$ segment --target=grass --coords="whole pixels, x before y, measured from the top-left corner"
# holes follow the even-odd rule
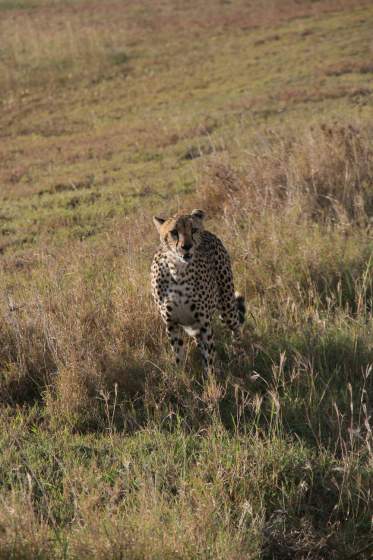
[[[373,168],[371,67],[368,60],[373,12],[369,2],[203,2],[151,2],[32,0],[0,2],[0,86],[1,185],[0,202],[0,559],[124,558],[329,559],[371,558],[373,448],[371,414],[373,348],[372,337],[372,174]],[[209,213],[208,227],[223,239],[232,256],[237,288],[246,296],[249,312],[244,334],[249,361],[241,367],[235,365],[225,332],[216,324],[221,376],[202,378],[200,360],[189,342],[184,371],[175,371],[163,327],[150,298],[149,267],[158,240],[150,216],[199,205]]]

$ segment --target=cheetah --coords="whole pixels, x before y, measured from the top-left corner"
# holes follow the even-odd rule
[[[181,328],[194,338],[202,355],[205,372],[214,371],[215,351],[212,328],[212,320],[215,312],[219,312],[221,320],[231,330],[234,344],[242,355],[241,334],[241,327],[245,319],[245,302],[243,297],[234,291],[233,277],[229,255],[219,238],[205,229],[203,225],[205,214],[202,210],[196,209],[189,214],[184,212],[178,213],[167,219],[154,217],[153,221],[159,233],[161,245],[153,260],[151,268],[151,287],[154,300],[166,325],[166,329],[176,360],[176,364],[180,364],[183,357],[183,340],[180,336]]]

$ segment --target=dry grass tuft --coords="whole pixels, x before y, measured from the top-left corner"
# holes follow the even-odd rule
[[[143,290],[144,278],[149,276],[148,266],[136,260],[137,244],[132,245],[133,238],[141,234],[141,224],[132,224],[115,234],[121,236],[120,245],[108,243],[108,250],[97,255],[85,250],[71,258],[70,252],[56,254],[39,261],[40,275],[36,271],[32,283],[8,289],[10,295],[3,301],[0,335],[2,340],[1,361],[4,366],[1,393],[3,402],[22,403],[45,397],[52,418],[66,419],[69,424],[97,426],[102,392],[117,390],[124,399],[133,396],[139,391],[144,393],[145,375],[144,364],[159,345],[161,333],[160,321],[151,302],[150,289]],[[130,246],[131,250],[124,253],[122,246]]]
[[[267,136],[253,143],[247,155],[244,167],[238,171],[234,170],[223,156],[216,155],[202,167],[202,175],[197,192],[201,204],[207,207],[210,212],[217,213],[231,208],[252,214],[278,210],[285,213],[297,211],[299,215],[319,220],[337,222],[347,224],[353,221],[366,225],[373,208],[373,201],[371,192],[373,160],[370,129],[334,123],[330,125],[313,126],[296,135],[286,132],[268,131]]]

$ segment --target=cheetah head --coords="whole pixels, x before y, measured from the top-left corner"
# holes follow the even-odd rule
[[[179,213],[167,219],[155,217],[153,219],[159,233],[162,246],[171,257],[175,258],[178,262],[189,263],[193,258],[195,250],[201,242],[201,234],[203,230],[203,220],[206,214],[201,210],[195,209],[190,214],[184,213]]]

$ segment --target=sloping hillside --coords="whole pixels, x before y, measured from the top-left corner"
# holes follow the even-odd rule
[[[373,7],[369,1],[172,0],[0,0],[0,502],[0,559],[246,559],[339,560],[371,558],[373,457],[371,424],[373,344],[372,297],[373,126]],[[231,253],[237,287],[246,296],[249,312],[244,331],[247,362],[238,367],[222,326],[216,325],[221,376],[202,379],[200,359],[188,340],[185,370],[176,371],[162,325],[150,298],[149,267],[158,238],[150,216],[166,214],[180,208],[203,207],[209,215],[208,228],[218,233]]]

